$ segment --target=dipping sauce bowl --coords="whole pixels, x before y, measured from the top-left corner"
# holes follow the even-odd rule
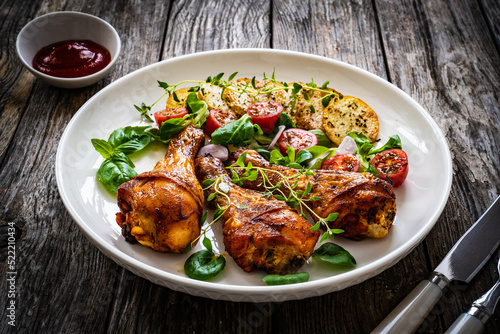
[[[120,53],[121,47],[120,37],[114,28],[107,22],[99,18],[89,14],[78,12],[64,11],[62,12],[56,12],[43,15],[29,22],[20,32],[17,38],[16,44],[17,54],[22,62],[35,76],[53,86],[65,88],[79,88],[91,85],[99,81],[108,74],[116,62]],[[66,41],[81,41],[83,40],[89,40],[102,46],[109,51],[111,58],[109,63],[102,69],[95,73],[79,77],[57,77],[43,73],[33,68],[33,59],[36,53],[41,49],[57,42]]]

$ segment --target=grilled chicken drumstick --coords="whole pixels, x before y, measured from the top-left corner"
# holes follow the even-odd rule
[[[376,177],[369,173],[356,173],[331,170],[312,170],[313,176],[307,177],[304,173],[299,177],[297,186],[294,190],[304,190],[310,181],[313,188],[308,196],[318,196],[319,200],[311,201],[307,203],[318,216],[325,218],[332,213],[338,212],[339,216],[336,220],[330,223],[330,228],[340,229],[344,230],[342,236],[358,240],[368,237],[379,238],[386,236],[394,220],[396,212],[395,196],[392,185],[387,182]],[[245,164],[251,162],[254,167],[260,167],[277,171],[286,176],[296,175],[300,170],[271,164],[255,151],[242,148],[232,153],[229,163],[234,163],[243,152],[247,152]],[[262,178],[258,177],[255,181],[245,181],[242,187],[262,191],[266,190],[262,187]],[[265,172],[273,185],[277,184],[281,178],[277,173]],[[242,170],[236,170],[241,175]],[[280,188],[286,193],[286,188]]]
[[[208,179],[213,180],[221,176],[221,182],[225,183],[229,189],[226,193],[227,197],[219,194],[214,201],[221,207],[231,204],[222,216],[223,232],[223,237],[225,248],[239,266],[247,272],[260,268],[270,274],[286,274],[296,272],[307,260],[311,256],[320,233],[310,230],[311,226],[307,220],[303,218],[286,204],[273,198],[269,199],[264,198],[257,192],[242,188],[232,183],[221,161],[211,157],[200,157],[195,160],[196,173],[200,182]],[[217,187],[215,183],[208,191],[207,197]]]
[[[122,232],[128,241],[136,241],[155,250],[161,252],[181,253],[200,233],[200,218],[203,212],[203,191],[194,173],[194,158],[198,150],[204,141],[204,134],[202,130],[189,126],[170,141],[165,158],[157,163],[152,171],[143,173],[120,186],[117,193],[118,205],[121,211],[116,216],[116,221],[122,228]]]

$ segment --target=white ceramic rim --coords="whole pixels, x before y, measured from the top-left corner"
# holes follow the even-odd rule
[[[104,71],[108,71],[115,64],[119,57],[121,50],[121,41],[119,35],[114,27],[106,21],[96,16],[82,12],[72,11],[61,11],[49,13],[39,16],[26,24],[19,33],[16,40],[16,49],[18,57],[27,68],[41,78],[51,81],[55,79],[71,83],[75,83],[84,79],[90,81],[95,78],[100,77]],[[20,38],[26,29],[32,24],[39,20],[45,19],[51,16],[66,15],[71,15],[87,17],[87,18],[97,20],[110,28],[117,42],[116,51],[108,65],[99,71],[89,75],[74,78],[56,77],[45,74],[33,68],[31,61],[29,62],[23,57],[20,51]]]
[[[195,295],[224,300],[261,302],[290,300],[316,296],[335,291],[360,283],[365,280],[375,276],[395,264],[415,248],[431,230],[441,214],[447,202],[451,188],[452,180],[452,169],[451,156],[447,142],[442,132],[430,115],[415,101],[407,94],[397,87],[379,77],[364,70],[343,62],[322,57],[298,52],[272,49],[231,49],[202,52],[177,57],[147,66],[118,79],[115,83],[131,79],[140,74],[141,70],[147,70],[166,63],[220,53],[228,53],[235,57],[247,53],[271,53],[279,55],[289,55],[301,57],[306,59],[325,61],[361,73],[387,88],[396,91],[408,103],[420,111],[432,128],[440,143],[447,153],[446,164],[441,167],[445,186],[439,202],[435,203],[434,214],[430,216],[428,224],[405,243],[394,251],[360,268],[334,276],[335,282],[340,288],[332,287],[332,279],[326,278],[302,283],[291,286],[287,285],[279,286],[242,286],[225,284],[187,279],[144,264],[140,261],[125,254],[113,247],[107,247],[100,236],[88,227],[75,210],[66,193],[62,189],[62,149],[67,138],[69,131],[82,115],[81,111],[93,100],[109,90],[113,89],[113,84],[106,87],[84,104],[68,124],[61,138],[56,157],[56,176],[60,195],[67,209],[84,234],[105,254],[120,265],[140,276],[146,278],[155,283],[163,285],[175,290],[181,291]],[[362,275],[362,280],[356,279]],[[306,290],[308,295],[304,297]]]

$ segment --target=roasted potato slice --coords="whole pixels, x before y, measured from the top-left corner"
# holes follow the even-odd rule
[[[328,106],[323,111],[323,122],[324,132],[333,143],[338,146],[349,131],[353,131],[360,132],[367,136],[369,140],[373,142],[377,139],[379,131],[379,126],[378,117],[372,108],[359,98],[348,96],[340,96],[332,99]]]
[[[307,84],[300,82],[296,82],[304,87],[298,94],[299,97],[296,102],[292,110],[292,101],[290,98],[288,104],[283,111],[287,112],[294,122],[296,127],[308,130],[315,129],[324,130],[323,121],[323,109],[322,98],[326,96],[327,93],[307,88]],[[333,89],[329,88],[327,89],[337,94],[332,96],[332,98],[339,96],[341,96],[341,94]],[[307,94],[309,101],[304,98],[304,93]],[[289,86],[293,87],[294,83],[290,83]],[[289,96],[292,91],[288,91]],[[313,107],[311,110],[311,104]]]
[[[186,107],[187,102],[186,104],[187,97],[190,93],[189,91],[190,87],[186,87],[175,91],[175,93],[179,101],[179,102],[175,101],[174,96],[174,94],[171,94],[167,100],[166,105],[166,109],[171,108]]]
[[[201,88],[198,92],[198,98],[206,102],[209,110],[216,109],[232,112],[231,108],[227,104],[222,97],[222,88],[216,85],[208,83],[201,84]]]
[[[255,90],[251,84],[252,79],[246,78],[242,78],[231,81],[232,88],[224,90],[223,99],[235,114],[239,117],[243,116],[247,111],[248,107],[255,102],[270,101],[275,101],[284,104],[283,102],[287,97],[286,92],[282,90],[256,95],[247,93],[242,90],[248,88],[248,90]],[[270,81],[256,81],[255,85],[259,91],[265,88],[271,88],[275,86],[283,87],[282,83]]]

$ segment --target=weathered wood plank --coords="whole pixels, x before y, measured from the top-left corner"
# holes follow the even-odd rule
[[[323,56],[346,62],[364,69],[386,79],[386,72],[380,38],[379,38],[375,11],[372,2],[367,0],[334,1],[334,0],[314,2],[286,0],[273,2],[273,48],[300,51]]]
[[[440,261],[451,246],[491,202],[500,189],[498,161],[499,111],[498,25],[500,12],[498,2],[491,0],[472,2],[361,0],[310,3],[291,1],[174,1],[172,5],[150,1],[10,1],[2,2],[0,45],[0,167],[0,258],[6,263],[5,224],[13,221],[18,229],[16,246],[17,254],[18,332],[141,332],[298,333],[367,333]],[[454,152],[455,176],[451,197],[440,220],[425,242],[392,268],[372,279],[342,291],[301,301],[258,304],[215,301],[175,292],[137,277],[105,257],[79,232],[58,196],[53,167],[58,142],[65,126],[81,105],[106,84],[132,71],[162,59],[199,51],[236,47],[270,47],[307,52],[345,61],[388,79],[407,92],[427,109],[442,128]],[[17,31],[31,18],[56,10],[76,10],[98,15],[113,24],[122,38],[122,55],[112,73],[93,87],[70,91],[54,88],[34,79],[17,61],[14,48]],[[496,265],[491,261],[466,290],[456,285],[421,328],[426,333],[440,332],[497,278]],[[486,329],[493,334],[499,330],[498,311]],[[0,266],[0,291],[6,291],[5,268]],[[0,332],[13,331],[2,320]],[[6,319],[6,309],[1,308],[0,319]]]
[[[498,89],[499,81],[498,56],[484,19],[477,3],[464,1],[456,2],[431,1],[427,2],[401,1],[376,1],[383,40],[391,81],[415,98],[433,117],[443,131],[453,151],[454,177],[451,198],[437,225],[425,242],[428,249],[433,250],[428,254],[432,268],[437,265],[452,245],[487,207],[499,191],[498,147],[499,133]],[[490,281],[481,276],[483,285],[473,286],[464,293],[460,292],[446,301],[446,307],[438,308],[434,316],[443,319],[443,324],[429,319],[422,327],[426,332],[443,331],[442,326],[449,326],[456,316],[464,297],[471,302],[471,297],[480,295]],[[405,286],[395,298],[382,306],[380,320],[411,290],[412,286]],[[394,274],[393,270],[384,274]]]
[[[19,101],[8,102],[23,110],[22,117],[5,154],[5,161],[1,171],[0,218],[2,224],[13,222],[23,231],[16,243],[18,327],[14,329],[19,332],[104,332],[107,327],[106,319],[114,298],[115,286],[124,270],[103,255],[85,238],[64,208],[57,191],[54,169],[55,156],[59,139],[66,125],[79,107],[101,88],[112,80],[147,64],[159,60],[162,44],[145,36],[163,36],[165,25],[161,16],[168,8],[168,4],[153,2],[119,2],[103,5],[99,2],[51,2],[43,2],[38,6],[31,4],[31,9],[40,8],[31,14],[31,18],[57,10],[73,10],[86,12],[106,19],[116,27],[123,40],[122,55],[111,75],[104,80],[90,87],[74,90],[57,89],[35,79],[23,68],[13,80],[10,94]],[[0,325],[1,332],[7,332],[7,323],[3,320]],[[28,101],[24,102],[25,90],[31,89],[33,85]],[[0,281],[0,289],[7,292],[5,279]],[[6,308],[2,308],[1,315],[5,319]],[[19,28],[23,26],[10,23],[12,27]],[[133,277],[149,285],[153,283]],[[4,275],[7,268],[1,267]],[[16,52],[9,52],[11,58]]]
[[[31,3],[23,2],[22,6],[16,1],[5,1],[0,12],[0,20],[2,35],[0,39],[0,81],[0,114],[1,121],[0,130],[0,167],[5,156],[8,147],[13,137],[22,116],[24,108],[26,107],[33,84],[33,77],[23,70],[23,66],[16,53],[16,43],[17,35],[23,25],[27,23],[34,14],[34,12],[40,4],[35,2]]]
[[[184,0],[174,2],[165,36],[165,46],[163,52],[163,59],[196,52],[232,48],[255,47],[270,47],[270,2],[265,0],[251,1],[233,1],[229,4],[223,1],[203,1]]]

